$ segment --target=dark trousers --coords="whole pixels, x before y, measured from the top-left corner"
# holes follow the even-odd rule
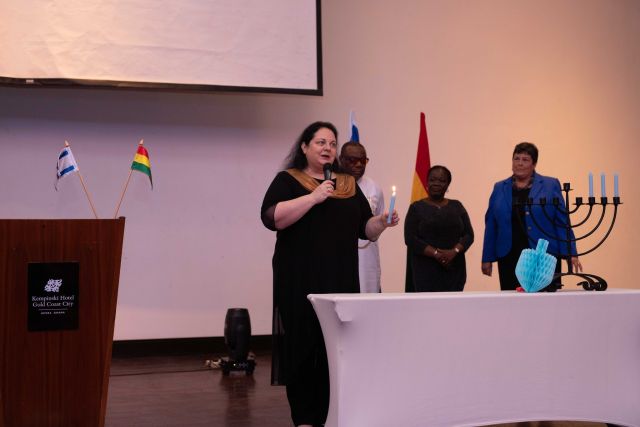
[[[323,426],[326,421],[329,405],[329,376],[326,352],[323,340],[320,346],[301,365],[299,370],[288,381],[286,387],[287,396],[291,410],[291,416],[293,421],[296,426],[303,424],[310,424],[314,426]]]

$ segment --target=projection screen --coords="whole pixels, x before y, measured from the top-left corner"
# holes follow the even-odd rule
[[[69,85],[156,88],[187,90],[235,90],[322,95],[320,0],[1,0],[0,5],[0,83],[7,85],[27,85],[36,86]]]

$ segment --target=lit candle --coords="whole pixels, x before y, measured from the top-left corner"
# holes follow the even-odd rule
[[[605,178],[605,174],[603,173],[601,173],[601,197],[606,197],[606,191]]]
[[[617,172],[615,175],[614,173],[614,197],[619,197],[618,176]]]
[[[593,175],[590,171],[589,173],[589,197],[594,197],[593,180]]]
[[[392,192],[390,201],[389,210],[387,221],[388,225],[389,224],[391,223],[393,214],[396,197],[396,187],[392,185]]]

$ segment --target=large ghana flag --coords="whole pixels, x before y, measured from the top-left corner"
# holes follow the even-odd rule
[[[425,119],[425,114],[420,112],[420,129],[415,167],[412,186],[411,198],[410,203],[423,199],[428,196],[427,187],[427,173],[431,165],[428,140]],[[411,256],[407,248],[406,272],[405,281],[405,292],[414,292],[415,288],[413,281],[411,261]]]

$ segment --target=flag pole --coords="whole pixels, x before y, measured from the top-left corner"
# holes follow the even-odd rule
[[[78,169],[78,176],[80,180],[82,186],[91,208],[95,218],[98,219],[98,216],[95,208],[89,193],[87,189],[83,179],[80,171]],[[71,147],[70,146],[70,144],[65,139],[65,148]]]
[[[127,190],[132,174],[133,169],[130,169],[129,174],[124,186],[121,196],[117,205],[116,210],[114,215],[114,219],[116,219],[123,200],[125,194]],[[143,146],[143,140],[142,138],[139,142],[139,146]]]
[[[431,162],[429,148],[429,143],[427,134],[425,114],[421,111],[420,116],[420,127],[413,182],[412,187],[410,203],[414,202],[428,196],[427,185],[427,173],[431,166]],[[415,285],[413,281],[412,270],[412,256],[407,249],[405,284],[405,292],[415,292]]]
[[[78,176],[79,178],[85,193],[87,197],[92,210],[96,220],[97,218],[98,220],[98,216],[97,214],[94,206],[90,196],[85,185],[84,181],[80,172],[78,170]]]
[[[128,177],[126,181],[119,201],[114,215],[114,219],[116,219],[122,202],[128,186],[132,174],[132,170],[130,169]]]

